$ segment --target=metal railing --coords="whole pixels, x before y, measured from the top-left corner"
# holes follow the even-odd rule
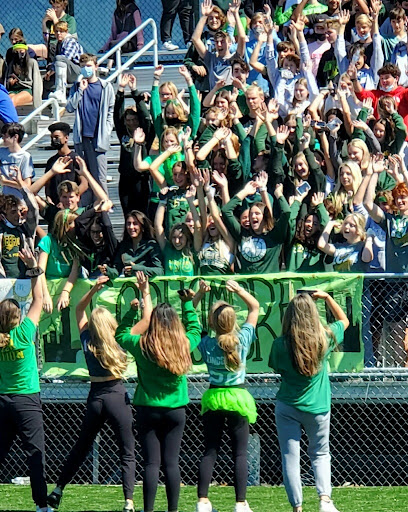
[[[50,106],[52,107],[52,119],[56,122],[60,121],[60,110],[61,108],[55,98],[50,98],[43,101],[41,105],[24,118],[20,123],[25,127],[34,119],[44,110]],[[23,146],[23,149],[27,151],[29,149],[46,135],[49,133],[48,127],[39,131],[27,144]]]
[[[98,66],[99,66],[108,59],[115,55],[116,65],[115,71],[107,78],[107,82],[112,82],[125,71],[130,68],[131,65],[151,48],[153,47],[153,64],[155,68],[158,64],[158,48],[157,29],[155,21],[151,18],[150,18],[145,21],[110,50],[97,61]],[[123,63],[122,62],[122,47],[129,41],[139,32],[150,25],[152,28],[152,34],[153,32],[152,40],[147,43],[144,47],[136,52]]]

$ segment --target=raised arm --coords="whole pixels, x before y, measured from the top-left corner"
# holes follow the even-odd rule
[[[182,151],[181,147],[178,145],[173,145],[160,154],[150,165],[149,170],[153,178],[160,188],[167,186],[164,176],[160,173],[159,168],[171,155]]]
[[[326,226],[323,231],[318,241],[318,249],[328,255],[333,256],[335,252],[335,247],[334,245],[329,243],[329,238],[331,233],[333,229],[339,223],[336,221],[330,221]]]
[[[201,15],[191,39],[200,57],[201,57],[203,60],[207,52],[205,45],[201,39],[203,31],[207,21],[207,19],[213,8],[212,0],[204,0],[201,4]]]
[[[85,312],[91,301],[94,295],[102,289],[105,283],[109,280],[108,276],[103,275],[98,277],[95,283],[91,289],[83,296],[79,302],[76,307],[76,318],[79,330],[81,333],[88,328],[88,320],[86,312]]]
[[[233,13],[235,20],[236,24],[237,40],[237,52],[240,57],[244,58],[245,53],[246,39],[246,34],[240,18],[239,12],[241,0],[232,0],[232,3],[229,4],[229,10]]]
[[[371,175],[371,178],[365,193],[364,202],[364,206],[368,213],[374,221],[378,224],[385,220],[385,215],[381,208],[374,203],[375,193],[379,174],[375,172],[375,173]]]
[[[230,292],[235,294],[244,301],[248,309],[248,315],[246,321],[248,323],[254,327],[256,327],[258,319],[259,313],[259,302],[249,293],[235,281],[229,279],[226,283],[226,289]]]
[[[166,209],[167,202],[166,198],[162,198],[164,199],[160,199],[159,204],[156,211],[154,222],[154,227],[155,231],[156,239],[162,251],[164,250],[166,244],[166,240],[164,228],[164,220]],[[164,189],[162,192],[163,193]]]
[[[133,335],[144,334],[148,329],[153,308],[150,291],[149,281],[147,276],[142,272],[137,271],[136,275],[137,281],[136,285],[142,295],[143,301],[142,317],[131,329],[130,334]]]
[[[83,160],[80,156],[76,156],[76,161],[79,167],[78,174],[86,178],[90,187],[97,199],[96,198],[95,204],[96,204],[102,201],[108,201],[109,197],[102,187],[96,180],[89,171],[86,164],[84,158]]]
[[[340,305],[327,293],[319,290],[312,295],[312,299],[316,300],[320,299],[324,300],[336,320],[342,322],[346,331],[349,325],[349,321],[346,315]]]
[[[72,163],[72,159],[67,156],[65,157],[61,157],[56,160],[51,169],[33,183],[30,185],[29,190],[35,195],[47,184],[50,179],[59,174],[62,174],[70,172],[70,169],[67,167]]]
[[[42,279],[39,278],[43,271],[37,264],[34,254],[27,248],[23,248],[18,255],[28,270],[26,271],[26,275],[31,278],[32,301],[28,311],[27,316],[35,325],[38,325],[42,310],[43,304]]]

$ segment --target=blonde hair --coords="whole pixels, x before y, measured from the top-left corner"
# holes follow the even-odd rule
[[[10,331],[19,325],[21,317],[21,312],[19,307],[12,300],[6,299],[0,302],[0,349],[8,346],[10,342]]]
[[[159,88],[159,94],[163,88],[166,87],[169,89],[173,97],[173,99],[176,99],[178,94],[178,90],[176,86],[173,82],[169,81],[166,81],[161,84]]]
[[[176,99],[170,99],[169,101],[168,99],[164,108],[164,117],[166,121],[166,114],[167,108],[171,105],[172,105],[177,116],[177,120],[181,123],[183,123],[187,122],[188,118],[184,109],[180,102]]]
[[[139,343],[144,356],[150,360],[155,362],[158,366],[167,370],[171,373],[180,376],[186,374],[192,366],[190,350],[190,343],[187,337],[182,323],[175,309],[170,304],[162,303],[156,306],[153,310],[148,330],[145,334],[141,336]]]
[[[60,30],[60,31],[64,32],[68,32],[68,23],[64,21],[58,21],[54,26],[54,31]]]
[[[51,233],[60,244],[63,241],[65,236],[66,236],[69,229],[69,225],[78,217],[78,214],[71,212],[68,210],[62,210],[56,214],[52,228]]]
[[[302,293],[296,295],[289,303],[284,315],[282,326],[282,335],[286,338],[289,353],[294,367],[300,374],[310,378],[315,375],[321,370],[321,364],[328,348],[327,335],[334,341],[334,336],[331,330],[323,326],[320,320],[317,308],[313,300],[309,294]]]
[[[162,134],[160,138],[160,151],[164,151],[163,143],[166,136],[170,134],[175,136],[177,142],[175,143],[178,143],[179,139],[179,131],[176,127],[172,126],[171,126],[164,129]]]
[[[264,92],[260,86],[253,84],[247,88],[245,92],[245,96],[247,97],[247,94],[251,92],[256,92],[260,98],[261,97],[264,98]]]
[[[229,371],[236,371],[241,365],[241,359],[237,348],[239,343],[238,330],[235,311],[231,305],[224,301],[217,301],[213,306],[210,312],[209,321],[211,328],[215,331],[219,347],[223,350],[224,354],[225,368]]]
[[[102,367],[111,372],[114,377],[120,379],[127,368],[127,358],[126,353],[117,343],[115,339],[115,333],[118,325],[112,314],[105,307],[98,307],[93,309],[89,319],[88,325],[90,334],[89,350],[96,358]]]
[[[365,228],[366,224],[366,220],[364,216],[362,214],[358,213],[351,213],[353,214],[348,214],[343,221],[340,231],[343,235],[343,228],[345,223],[348,219],[352,218],[356,225],[356,227],[357,233],[361,240],[364,241],[366,240],[366,230]]]
[[[368,168],[370,161],[370,153],[368,148],[366,144],[362,139],[356,138],[357,139],[353,139],[348,143],[347,148],[349,152],[349,148],[353,146],[363,151],[363,156],[362,160],[360,164],[360,167],[362,171],[366,171]]]
[[[356,194],[362,180],[362,175],[360,167],[357,163],[349,160],[347,160],[340,165],[338,171],[338,179],[332,194],[332,201],[337,212],[341,212],[344,204],[345,204],[349,201],[352,201],[346,190],[342,184],[340,178],[340,173],[345,167],[349,168],[353,178],[352,186],[353,192],[353,196]]]
[[[297,79],[295,83],[295,88],[299,85],[303,86],[307,89],[308,93],[308,98],[310,97],[310,93],[307,79],[304,77],[300,77],[302,78]],[[292,104],[295,105],[300,102],[294,96],[293,99]]]
[[[359,14],[355,19],[355,24],[357,27],[357,24],[366,24],[370,26],[372,26],[372,22],[369,16],[363,13],[361,14]]]

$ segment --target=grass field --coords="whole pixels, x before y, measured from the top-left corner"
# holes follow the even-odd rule
[[[333,498],[338,509],[342,512],[398,512],[408,510],[408,487],[375,487],[353,488],[334,488]],[[123,504],[123,497],[121,487],[117,486],[79,485],[69,485],[66,490],[58,512],[121,512]],[[282,487],[262,487],[248,488],[248,500],[253,512],[291,512],[291,508],[287,502],[285,492]],[[32,500],[29,486],[0,485],[0,512],[11,511],[27,512],[35,510]],[[234,507],[234,500],[233,489],[229,487],[211,487],[210,492],[210,498],[215,508],[220,512],[232,512]],[[195,511],[196,495],[196,487],[183,487],[181,491],[180,506],[180,512],[191,512]],[[318,512],[318,505],[315,490],[311,488],[304,488],[304,512]],[[164,489],[160,487],[156,502],[156,511],[166,511],[166,506]],[[142,488],[138,486],[135,493],[136,510],[140,510],[142,497]]]

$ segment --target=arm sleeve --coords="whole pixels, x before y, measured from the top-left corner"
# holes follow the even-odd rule
[[[287,201],[284,196],[281,196],[278,201],[279,206],[281,212],[273,230],[279,242],[284,243],[286,238],[289,226],[289,222],[291,214],[291,209]]]
[[[384,62],[384,53],[382,47],[380,34],[376,33],[373,38],[373,51],[372,56],[370,62],[370,67],[372,71],[373,75],[374,82],[378,80],[378,70],[383,66]]]
[[[323,228],[327,225],[330,220],[329,214],[328,213],[323,203],[322,203],[318,205],[316,209],[316,213]]]
[[[154,129],[156,134],[160,139],[163,129],[163,122],[161,106],[160,99],[159,91],[159,87],[154,85],[151,92],[151,114],[153,121]]]
[[[340,75],[345,73],[347,70],[349,65],[349,61],[347,55],[344,35],[338,35],[337,39],[335,43],[334,51]]]
[[[241,234],[241,226],[234,214],[235,207],[242,205],[242,201],[235,195],[228,203],[223,206],[221,210],[223,217],[223,221],[228,230],[235,241],[240,242],[242,237]]]
[[[121,118],[124,108],[123,110],[125,98],[124,92],[118,90],[116,94],[114,108],[114,112],[113,114],[115,130],[116,130],[119,141],[120,140],[123,130]]]
[[[67,102],[66,108],[67,112],[72,113],[77,109],[81,100],[83,96],[83,90],[79,88],[80,87],[76,84],[71,88],[70,93]]]
[[[407,134],[407,132],[405,124],[402,116],[397,112],[395,112],[392,116],[392,118],[395,124],[396,133],[395,136],[395,143],[394,141],[395,149],[395,153],[399,153],[405,141]]]
[[[295,200],[290,207],[289,229],[288,236],[288,240],[291,242],[296,233],[297,221],[297,219],[302,203],[296,200]]]
[[[132,352],[132,351],[139,341],[141,335],[132,335],[130,332],[134,322],[136,311],[130,309],[124,316],[118,327],[116,331],[115,338],[118,344],[127,351]]]
[[[139,27],[142,23],[141,14],[139,9],[136,9],[133,15],[134,22],[135,26],[135,28]],[[136,34],[137,44],[137,50],[139,50],[144,46],[144,42],[143,29]]]
[[[201,105],[200,101],[198,97],[196,88],[194,84],[189,86],[190,102],[190,112],[188,120],[188,124],[191,128],[192,133],[191,134],[191,138],[195,139],[200,123],[200,119]]]
[[[184,325],[186,331],[186,335],[190,342],[190,347],[192,351],[197,347],[201,340],[201,326],[199,322],[197,314],[193,306],[192,301],[187,301],[189,302],[182,303],[182,321]]]

